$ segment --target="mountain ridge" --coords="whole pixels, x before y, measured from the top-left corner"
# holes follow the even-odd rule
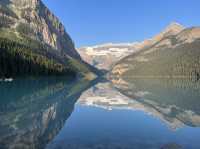
[[[199,48],[200,48],[200,27],[192,27],[190,28],[186,28],[174,35],[167,36],[163,36],[159,41],[148,47],[143,49],[136,53],[128,56],[124,58],[115,65],[112,71],[112,73],[119,77],[129,77],[127,76],[136,77],[165,77],[169,78],[178,77],[196,77],[198,80],[200,71],[198,65],[199,67],[199,61],[200,57],[198,56],[200,52]]]
[[[62,74],[60,75],[84,76],[87,78],[95,78],[98,70],[92,67],[83,61],[78,53],[75,48],[74,42],[73,41],[66,31],[64,26],[59,20],[44,4],[41,0],[2,0],[0,3],[0,44],[1,56],[0,67],[0,77],[13,77],[21,75],[48,75],[52,74],[55,75]],[[16,64],[16,67],[13,66]]]
[[[77,49],[82,58],[87,62],[92,65],[100,69],[104,69],[109,70],[121,59],[129,55],[139,51],[144,48],[147,48],[153,45],[160,40],[165,37],[172,36],[181,32],[185,27],[176,22],[172,22],[162,31],[158,34],[149,39],[139,42],[121,43],[107,43],[98,45],[81,47],[82,48]]]

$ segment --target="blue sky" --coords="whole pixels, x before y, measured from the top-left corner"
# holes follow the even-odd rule
[[[43,1],[55,15],[59,18],[74,41],[77,47],[94,45],[99,44],[111,42],[115,43],[122,42],[130,42],[141,41],[147,38],[149,38],[158,33],[162,30],[171,22],[177,22],[187,27],[200,25],[200,0],[55,0],[43,0]]]

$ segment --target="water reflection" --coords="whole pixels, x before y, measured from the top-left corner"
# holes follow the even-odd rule
[[[109,82],[101,82],[103,83],[99,83],[89,89],[82,94],[78,101],[79,104],[81,105],[85,105],[93,107],[98,107],[103,108],[108,110],[117,109],[132,109],[134,108],[130,106],[131,104],[135,104],[135,102],[129,98],[125,96],[113,88],[111,83]],[[137,106],[133,107],[136,108],[136,107]]]
[[[73,82],[63,78],[43,78],[39,79],[18,79],[11,82],[0,82],[0,149],[44,149],[117,149],[196,149],[200,148],[199,137],[200,139],[200,96],[199,83],[191,80],[155,80],[151,79],[141,80],[113,80],[113,83],[97,80],[90,82],[77,80]]]
[[[198,83],[184,80],[135,80],[128,83],[123,80],[123,83],[116,83],[110,84],[109,82],[99,83],[83,93],[77,102],[75,109],[71,117],[66,121],[65,125],[57,136],[48,144],[47,149],[63,149],[67,148],[74,149],[154,149],[198,149],[200,146],[199,139],[200,135],[199,120],[200,117],[199,112],[199,101],[200,93],[198,89]]]
[[[18,79],[12,82],[0,82],[0,149],[43,149],[48,142],[54,138],[63,126],[66,120],[72,112],[76,101],[80,97],[81,93],[91,85],[87,82],[81,81],[70,81],[66,79],[62,78],[41,78],[39,79]]]
[[[193,127],[200,127],[200,99],[199,101],[200,95],[200,82],[191,80],[181,79],[133,79],[129,79],[121,81],[115,84],[115,86],[121,93],[145,106],[146,109],[150,109],[154,111],[155,116],[161,117],[161,119],[170,125],[175,129],[185,125]]]

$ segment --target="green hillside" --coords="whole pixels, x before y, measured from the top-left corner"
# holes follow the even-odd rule
[[[86,63],[82,61],[82,60],[75,48],[74,42],[66,31],[64,26],[54,14],[45,6],[41,0],[18,0],[14,1],[8,0],[1,0],[0,3],[0,78],[11,77],[24,76],[59,75],[63,75],[71,77],[83,77],[87,79],[94,79],[99,71]]]
[[[79,61],[65,54],[62,55],[60,54],[49,46],[41,43],[35,40],[31,39],[24,35],[18,34],[11,30],[5,29],[0,29],[0,52],[1,50],[0,59],[0,77],[9,77],[37,75],[64,75],[74,77],[78,75],[83,77],[89,74],[92,75],[90,68],[86,65]]]
[[[199,79],[200,75],[200,39],[195,37],[195,39],[191,36],[187,38],[186,34],[184,36],[187,40],[191,40],[191,42],[187,42],[181,39],[181,35],[186,32],[189,32],[190,35],[193,35],[193,28],[184,31],[178,35],[174,36],[170,36],[163,39],[158,42],[151,47],[144,49],[132,55],[125,58],[116,64],[113,70],[113,74],[118,75],[125,77],[132,77],[161,78],[165,77],[168,78],[176,78],[191,77],[195,77]]]

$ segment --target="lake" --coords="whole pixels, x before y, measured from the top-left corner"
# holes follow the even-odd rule
[[[0,149],[200,149],[200,84],[198,80],[186,80],[180,79],[176,80],[164,79],[128,79],[109,82],[105,80],[95,80],[91,82],[80,80],[71,81],[64,78],[42,78],[36,79],[32,78],[22,79],[17,79],[11,82],[0,82]]]

